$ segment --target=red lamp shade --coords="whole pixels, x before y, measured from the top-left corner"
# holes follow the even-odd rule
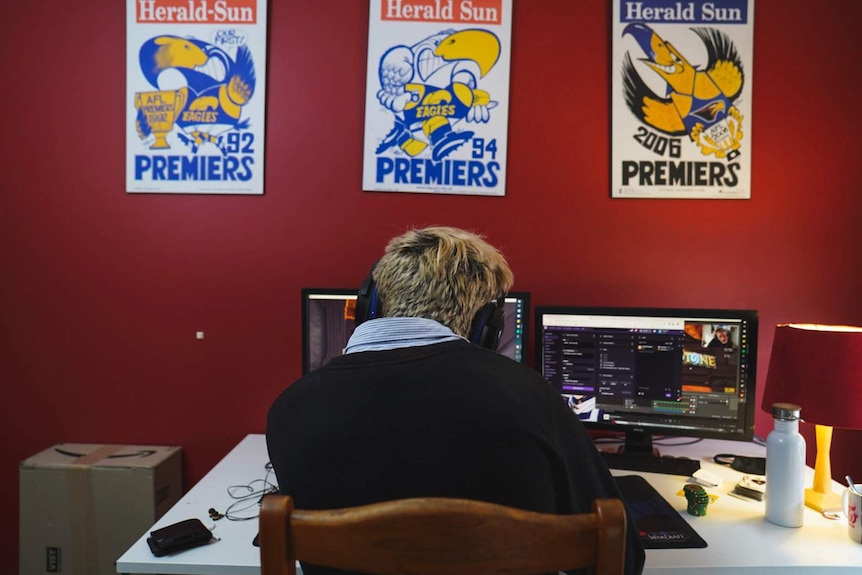
[[[809,324],[783,324],[776,327],[775,335],[761,407],[764,411],[771,412],[772,404],[781,402],[797,404],[802,408],[801,417],[806,422],[834,427],[862,429],[862,328],[858,327]]]

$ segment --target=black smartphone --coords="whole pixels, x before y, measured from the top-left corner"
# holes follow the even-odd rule
[[[175,523],[151,532],[147,540],[148,545],[155,556],[161,556],[208,543],[212,538],[212,532],[198,519],[194,518]]]

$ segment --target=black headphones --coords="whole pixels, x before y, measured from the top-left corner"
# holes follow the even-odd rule
[[[484,305],[474,316],[471,326],[470,341],[492,351],[496,351],[500,342],[505,323],[504,302],[504,298],[500,297],[495,301]]]
[[[469,340],[489,350],[496,351],[499,345],[505,323],[504,298],[500,297],[496,301],[484,305],[475,315],[471,324]],[[355,309],[355,323],[356,327],[366,320],[382,317],[382,303],[372,276],[375,267],[372,267],[371,271],[362,284],[358,292]]]
[[[375,264],[362,284],[357,294],[355,309],[355,325],[358,326],[364,321],[377,318],[382,316],[382,306],[375,283],[372,276],[374,270]]]

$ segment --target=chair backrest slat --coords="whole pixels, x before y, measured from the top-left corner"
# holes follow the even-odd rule
[[[260,539],[262,575],[295,574],[295,560],[333,568],[385,575],[454,575],[499,574],[522,575],[588,567],[597,575],[620,575],[623,571],[625,536],[625,512],[620,500],[597,500],[591,513],[568,515],[543,514],[477,501],[441,498],[415,498],[335,510],[294,510],[291,497],[282,495],[268,495],[263,502],[260,521]]]

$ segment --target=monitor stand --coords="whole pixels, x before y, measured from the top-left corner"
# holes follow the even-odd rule
[[[637,430],[630,430],[626,432],[624,443],[617,448],[617,453],[629,453],[647,455],[651,455],[655,457],[660,457],[659,450],[653,444],[652,434]]]

